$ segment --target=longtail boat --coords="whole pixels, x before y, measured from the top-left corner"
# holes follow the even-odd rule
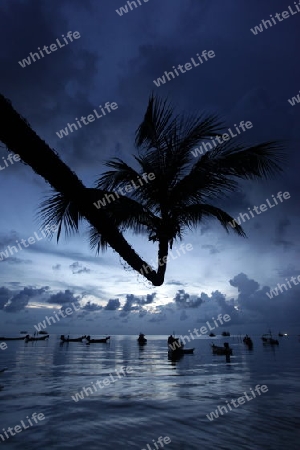
[[[232,355],[232,349],[230,348],[228,343],[224,343],[224,347],[213,345],[215,344],[212,344],[212,348],[213,354],[220,355]]]
[[[271,330],[269,330],[269,333],[263,334],[261,338],[263,342],[263,344],[275,345],[279,345],[279,341],[278,340],[273,338],[272,335]]]
[[[0,337],[0,340],[3,341],[14,341],[21,340],[25,340],[26,336],[21,337],[9,338],[4,337]]]
[[[104,337],[106,338],[96,339],[91,339],[90,336],[87,336],[86,338],[88,342],[87,343],[87,344],[94,343],[107,343],[108,340],[110,340],[110,336]]]
[[[87,337],[85,336],[84,336],[77,338],[65,338],[65,336],[63,335],[61,335],[60,340],[63,342],[83,342],[81,341]]]
[[[183,342],[181,342],[179,338],[176,338],[171,335],[170,335],[168,339],[168,353],[170,356],[174,356],[186,354],[193,354],[194,350],[194,348],[185,349],[184,346]]]
[[[34,337],[27,335],[25,337],[25,342],[38,341],[43,341],[49,338],[49,335],[47,335],[40,337]]]

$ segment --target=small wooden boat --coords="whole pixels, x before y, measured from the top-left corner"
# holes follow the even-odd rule
[[[247,335],[243,338],[243,342],[250,348],[254,347],[253,346],[253,342],[251,338]]]
[[[210,337],[214,337],[217,336],[213,333],[210,333],[209,336]]]
[[[147,339],[146,339],[144,334],[142,333],[140,333],[138,338],[137,340],[139,345],[145,345],[147,343]]]
[[[90,336],[87,336],[86,338],[88,342],[87,343],[87,344],[94,343],[107,343],[108,340],[110,340],[110,336],[105,337],[107,338],[95,339],[91,339]]]
[[[263,344],[275,345],[279,345],[279,341],[277,339],[273,339],[271,332],[271,330],[270,329],[269,333],[263,334],[261,338],[263,342]]]
[[[48,335],[49,333],[47,331],[43,330],[41,331],[39,331],[38,334],[43,335]]]
[[[228,343],[224,343],[224,347],[214,345],[214,344],[211,345],[213,353],[213,354],[220,355],[232,355],[232,349],[230,348]]]
[[[194,350],[194,348],[186,349],[184,348],[184,344],[178,339],[180,338],[176,338],[171,335],[168,339],[168,354],[172,356],[187,354],[193,354]]]
[[[180,349],[180,348],[173,350],[169,347],[168,349],[168,353],[170,356],[174,356],[188,354],[193,354],[194,352],[194,348],[185,349],[183,348]]]
[[[40,337],[34,337],[27,335],[25,337],[25,342],[38,341],[43,341],[49,338],[49,335],[47,335]]]
[[[65,338],[65,336],[63,335],[61,335],[60,340],[63,342],[83,342],[81,341],[87,337],[85,336],[84,336],[77,338]]]
[[[231,336],[230,335],[230,332],[224,331],[222,332],[222,336],[227,337]]]
[[[5,368],[0,369],[0,373],[2,373],[6,371],[7,369],[7,367],[3,367]]]
[[[24,337],[20,337],[10,338],[0,337],[0,340],[3,341],[12,341],[25,340],[26,336],[22,336]]]

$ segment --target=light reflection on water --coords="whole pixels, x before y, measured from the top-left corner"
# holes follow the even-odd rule
[[[254,338],[254,347],[251,352],[235,337],[226,338],[233,350],[230,363],[226,363],[225,356],[212,356],[209,339],[193,340],[194,355],[186,355],[178,361],[168,360],[166,348],[166,336],[147,336],[149,342],[143,348],[137,345],[136,336],[113,336],[110,344],[95,344],[73,343],[60,345],[57,336],[51,336],[48,342],[8,342],[8,349],[1,354],[1,366],[7,366],[8,370],[0,375],[1,429],[15,426],[34,412],[42,412],[47,417],[44,421],[6,440],[5,446],[12,449],[36,449],[41,446],[53,449],[117,449],[142,449],[160,436],[169,436],[172,442],[164,447],[168,449],[249,449],[253,450],[278,449],[298,450],[297,431],[300,416],[299,399],[300,342],[294,337],[280,339],[279,348],[263,346],[259,338]],[[228,401],[238,398],[258,384],[268,386],[268,392],[210,422],[206,415]],[[100,389],[76,403],[71,396],[111,374],[116,378],[115,382]],[[131,366],[134,372],[117,378],[116,370]]]

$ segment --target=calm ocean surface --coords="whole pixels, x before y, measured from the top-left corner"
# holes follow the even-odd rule
[[[280,347],[265,347],[259,337],[254,337],[254,347],[251,352],[237,337],[215,339],[201,338],[185,345],[195,347],[195,355],[185,355],[177,362],[168,361],[166,341],[167,336],[147,336],[149,342],[143,348],[137,345],[136,336],[113,336],[110,344],[94,344],[72,343],[60,345],[58,336],[51,335],[49,341],[24,343],[23,341],[7,342],[8,350],[0,350],[0,368],[8,367],[7,371],[0,375],[0,430],[14,427],[23,421],[28,425],[26,417],[35,412],[45,414],[45,420],[5,440],[0,439],[0,444],[10,449],[49,449],[96,450],[137,449],[156,450],[153,440],[167,436],[172,440],[164,448],[170,450],[226,450],[250,449],[255,450],[300,450],[300,343],[297,337],[280,338]],[[251,397],[250,390],[258,384],[269,386],[267,392],[237,408],[210,422],[206,415],[220,406],[247,393]],[[71,396],[111,374],[116,381],[75,403]],[[225,341],[229,342],[234,351],[230,363],[226,363],[225,356],[213,356],[209,344],[213,342],[221,344]],[[115,369],[131,366],[134,371],[118,379]]]

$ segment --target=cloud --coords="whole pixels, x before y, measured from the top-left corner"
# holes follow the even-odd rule
[[[12,292],[8,289],[5,287],[0,287],[0,310],[3,310],[6,304],[12,296]]]
[[[292,241],[289,241],[285,239],[286,234],[289,226],[291,225],[291,221],[289,219],[285,218],[279,221],[276,227],[275,232],[275,238],[273,239],[273,243],[277,246],[281,246],[285,249],[283,250],[287,250],[290,248],[294,245]]]
[[[254,293],[258,289],[259,285],[259,283],[251,279],[249,279],[247,275],[243,273],[239,273],[241,274],[236,275],[233,279],[229,280],[230,285],[235,287],[237,288],[239,293],[243,296],[244,295],[249,296]]]
[[[88,311],[90,312],[102,310],[104,308],[100,305],[95,304],[97,303],[91,303],[89,300],[81,309],[84,311]]]
[[[219,251],[215,245],[205,244],[206,245],[202,245],[201,248],[210,250],[210,254],[213,254],[220,253],[220,249]]]
[[[107,304],[104,308],[104,310],[108,310],[112,311],[116,310],[120,307],[120,303],[119,299],[109,299],[108,303]]]
[[[296,276],[300,275],[300,268],[298,269],[296,269],[295,265],[289,264],[287,267],[278,269],[277,272],[280,277],[287,277]]]
[[[51,295],[49,299],[48,298],[47,303],[52,304],[56,304],[63,305],[74,302],[76,304],[78,304],[79,297],[74,296],[74,294],[69,290],[65,290],[65,292],[63,292],[61,291],[56,294]]]
[[[91,271],[91,270],[84,267],[78,262],[75,262],[69,266],[72,271],[73,274],[90,273]]]
[[[286,288],[282,287],[283,292],[271,299],[265,294],[272,289],[268,286],[264,286],[260,287],[256,281],[247,277],[244,273],[240,273],[230,281],[230,285],[237,287],[239,294],[236,300],[238,306],[241,311],[241,317],[243,321],[254,322],[264,322],[270,324],[277,324],[286,326],[290,323],[298,324],[300,319],[300,307],[298,299],[300,294],[300,285],[296,286],[291,283],[292,288]],[[277,280],[281,285],[287,281]]]
[[[137,311],[141,310],[144,305],[147,305],[152,304],[156,296],[156,292],[151,294],[147,294],[145,298],[144,296],[139,297],[135,296],[132,294],[127,294],[125,304],[123,305],[122,312],[119,314],[123,317],[125,316],[132,311]]]
[[[201,298],[194,295],[191,295],[185,292],[185,290],[178,290],[174,298],[174,300],[176,304],[179,308],[196,308],[200,306],[203,302]]]
[[[183,321],[188,319],[190,317],[186,314],[186,310],[182,310],[181,314],[180,315],[180,320]]]
[[[52,269],[55,271],[57,271],[61,270],[61,264],[57,264],[53,266],[52,265]]]
[[[13,313],[18,312],[24,309],[28,304],[31,299],[41,295],[45,293],[48,289],[48,287],[42,287],[41,289],[37,289],[28,287],[25,287],[23,290],[13,296],[5,306],[3,311]]]
[[[32,264],[33,262],[33,261],[28,259],[26,260],[19,258],[10,256],[9,258],[3,260],[3,262],[7,262],[8,264],[17,265],[23,264],[25,265]]]
[[[169,285],[182,286],[186,285],[185,284],[179,281],[173,280],[167,282],[164,284]]]
[[[167,315],[163,312],[159,312],[161,313],[156,313],[152,315],[154,316],[150,318],[148,322],[157,323],[164,321],[168,320],[167,319]]]

